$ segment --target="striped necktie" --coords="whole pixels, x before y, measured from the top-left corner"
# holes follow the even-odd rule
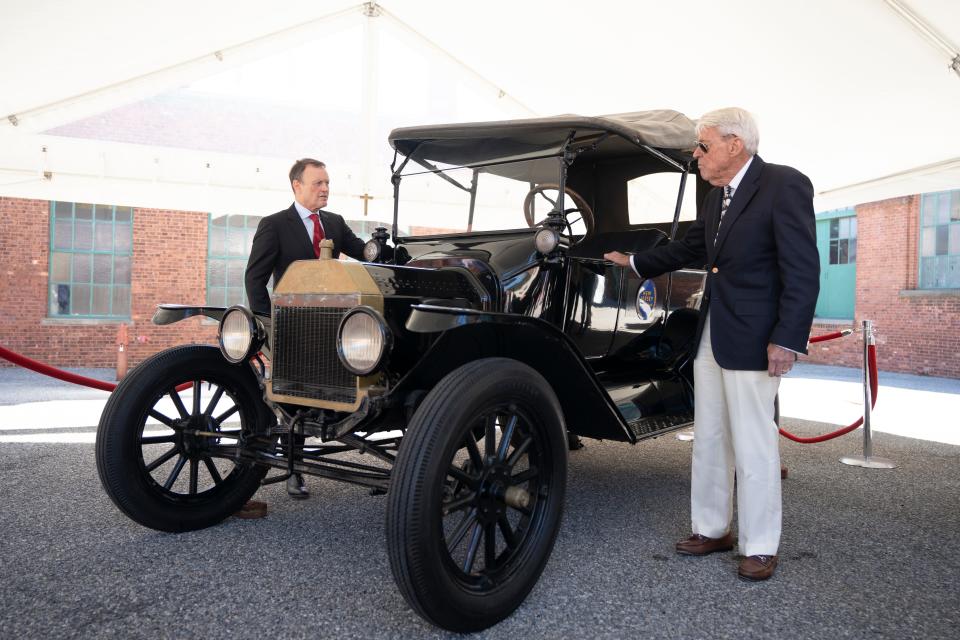
[[[734,190],[729,184],[724,187],[724,193],[721,205],[720,216],[716,235],[714,240],[715,244],[719,235],[720,225],[721,227],[723,218],[730,204]]]

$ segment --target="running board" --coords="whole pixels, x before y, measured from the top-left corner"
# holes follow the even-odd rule
[[[638,418],[627,422],[627,426],[634,435],[639,440],[657,436],[667,432],[692,425],[694,419],[694,415],[693,411],[686,411],[681,413]]]

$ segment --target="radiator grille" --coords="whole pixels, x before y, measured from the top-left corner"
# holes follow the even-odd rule
[[[342,307],[331,307],[275,306],[273,320],[273,382],[272,389],[274,394],[334,402],[353,403],[356,399],[357,378],[343,367],[336,350],[336,334],[341,318],[350,309]]]

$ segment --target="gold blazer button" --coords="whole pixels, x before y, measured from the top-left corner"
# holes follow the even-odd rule
[[[711,270],[711,272],[715,274],[719,272],[719,271],[718,267],[713,267]]]

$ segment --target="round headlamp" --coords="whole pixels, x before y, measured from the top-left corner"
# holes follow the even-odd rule
[[[262,346],[264,338],[263,330],[250,310],[242,306],[237,306],[227,309],[220,322],[218,333],[218,339],[221,351],[226,359],[232,363],[238,363],[248,360]]]
[[[381,367],[392,344],[392,335],[383,317],[374,309],[361,305],[349,311],[342,319],[338,330],[337,341],[338,354],[345,368],[355,375],[364,376],[376,371]]]
[[[558,247],[560,240],[559,232],[551,228],[542,228],[535,234],[535,244],[537,251],[543,254],[550,254]]]
[[[368,240],[363,248],[362,255],[365,262],[374,262],[379,258],[381,251],[381,244],[376,240]]]

